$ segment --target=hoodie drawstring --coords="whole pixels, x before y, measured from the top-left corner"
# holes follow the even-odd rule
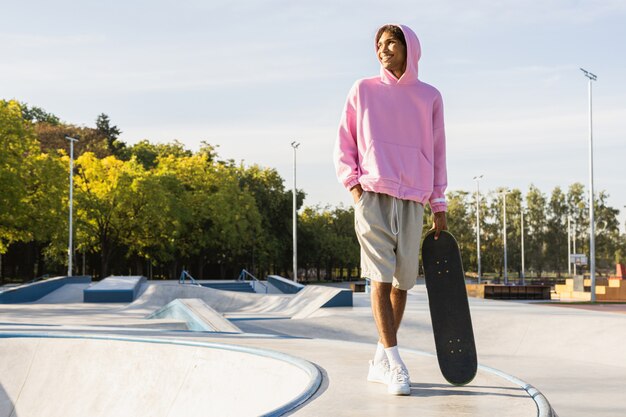
[[[392,232],[396,237],[399,233],[399,217],[397,204],[396,199],[395,197],[392,197],[392,203],[391,224],[391,230]],[[396,226],[394,231],[394,219],[395,220],[395,224]]]

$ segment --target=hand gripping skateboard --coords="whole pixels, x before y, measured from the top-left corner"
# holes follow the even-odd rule
[[[453,235],[445,231],[441,231],[438,240],[433,239],[436,232],[432,231],[426,235],[422,245],[422,258],[428,296],[432,324],[439,366],[444,378],[453,385],[465,385],[472,381],[477,371],[477,357],[461,257],[458,245]]]

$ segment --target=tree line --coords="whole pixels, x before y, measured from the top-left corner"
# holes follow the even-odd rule
[[[69,162],[67,136],[76,137],[74,169],[74,274],[87,274],[99,278],[114,274],[145,275],[155,279],[176,279],[184,267],[196,278],[233,278],[244,267],[260,278],[271,273],[292,276],[292,195],[275,169],[221,159],[214,146],[204,142],[198,151],[193,152],[177,141],[159,145],[143,140],[131,146],[119,140],[120,131],[104,113],[98,116],[94,127],[80,127],[65,122],[42,109],[12,100],[0,102],[0,190],[0,282],[30,280],[45,274],[58,275],[67,273]],[[574,226],[580,253],[588,253],[587,202],[583,185],[576,183],[564,191],[556,187],[549,197],[532,185],[524,197],[519,189],[506,193],[509,269],[514,272],[520,265],[521,209],[525,214],[525,246],[527,271],[540,275],[546,271],[561,273],[567,270],[567,216]],[[299,274],[301,281],[359,278],[359,247],[353,229],[353,207],[303,207],[305,192],[297,190]],[[483,195],[479,202],[482,268],[483,272],[502,273],[502,188]],[[449,227],[461,244],[466,271],[476,271],[476,195],[465,191],[450,191],[449,196]],[[596,201],[597,225],[596,252],[598,269],[607,269],[625,253],[625,238],[619,234],[618,211],[606,205],[607,193],[600,192]],[[426,210],[424,232],[431,228],[430,212]]]

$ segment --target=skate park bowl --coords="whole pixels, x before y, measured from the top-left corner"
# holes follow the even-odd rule
[[[277,352],[225,344],[126,337],[5,333],[0,332],[0,417],[61,416],[65,417],[132,416],[235,416],[250,415],[273,416],[283,414],[309,399],[318,388],[322,379],[319,370],[307,361]]]

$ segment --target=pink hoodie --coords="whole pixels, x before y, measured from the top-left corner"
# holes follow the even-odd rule
[[[407,65],[405,73],[398,79],[381,65],[380,76],[358,80],[350,90],[342,116],[334,152],[334,159],[338,178],[348,190],[359,183],[364,190],[387,194],[402,199],[415,201],[425,204],[428,200],[433,212],[445,211],[447,207],[444,193],[447,183],[443,110],[442,97],[438,90],[418,79],[418,63],[421,53],[420,41],[411,29],[403,25],[397,25],[403,31],[407,45]]]

